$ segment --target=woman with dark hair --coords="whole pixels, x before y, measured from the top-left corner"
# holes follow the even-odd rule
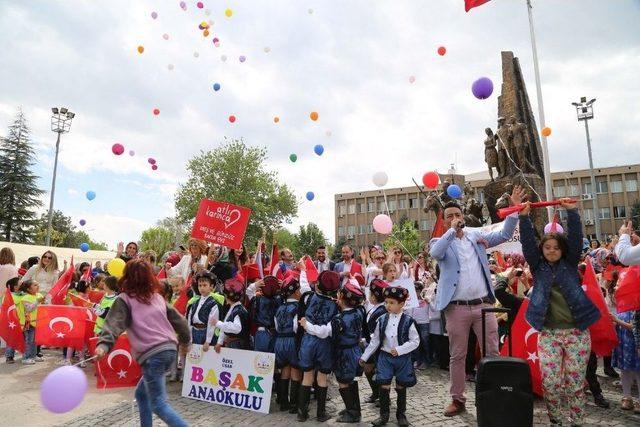
[[[412,277],[414,281],[421,281],[425,285],[429,284],[427,279],[431,277],[430,269],[428,263],[428,257],[426,252],[422,251],[417,254],[416,263],[412,271]]]
[[[159,292],[161,287],[150,264],[143,260],[136,259],[128,262],[118,284],[121,292],[109,311],[99,337],[95,355],[99,358],[104,357],[111,349],[120,335],[126,331],[130,342],[133,355],[142,368],[142,377],[136,388],[135,395],[139,410],[141,426],[152,426],[153,412],[170,427],[188,426],[167,402],[165,375],[172,368],[177,356],[176,347],[180,342],[180,356],[186,356],[191,342],[190,332],[186,320],[176,310],[169,306]]]
[[[232,275],[235,276],[238,272],[242,272],[242,267],[248,263],[248,256],[245,245],[242,244],[241,248],[237,250],[233,249],[229,251],[229,263],[232,268]]]
[[[117,248],[117,252],[116,257],[121,259],[126,262],[137,257],[139,249],[137,243],[132,241],[127,244],[125,249],[123,242],[119,242]]]

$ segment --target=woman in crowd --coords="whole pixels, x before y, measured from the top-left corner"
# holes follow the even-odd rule
[[[248,256],[245,245],[242,244],[241,248],[237,250],[233,249],[229,251],[229,263],[232,269],[232,275],[235,276],[238,272],[242,272],[242,267],[248,263]]]
[[[402,279],[409,278],[410,271],[408,265],[404,260],[404,254],[401,248],[397,247],[393,247],[390,253],[391,263],[395,264],[396,270],[396,279]]]
[[[184,256],[177,265],[173,266],[168,262],[165,265],[165,269],[168,277],[179,276],[183,278],[186,281],[191,274],[195,275],[199,272],[205,270],[207,266],[207,254],[206,256],[207,247],[206,242],[198,239],[190,238],[188,242],[189,254]]]
[[[430,270],[427,259],[427,253],[423,251],[418,253],[416,260],[416,263],[413,269],[411,275],[414,281],[420,281],[424,284],[427,285],[427,280],[431,275]]]
[[[11,248],[5,247],[0,250],[0,299],[1,301],[5,291],[7,281],[15,277],[18,277],[18,269],[15,265],[15,255]]]
[[[117,253],[115,257],[120,258],[126,262],[137,257],[139,249],[137,242],[129,242],[125,249],[123,242],[119,242],[117,248]]]
[[[39,285],[39,291],[46,295],[53,286],[59,277],[58,262],[57,257],[54,252],[47,250],[41,257],[39,262],[31,267],[26,273],[22,279],[22,281],[31,280],[37,282]]]

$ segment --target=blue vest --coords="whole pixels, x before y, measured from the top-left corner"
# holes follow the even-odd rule
[[[297,314],[298,306],[298,301],[294,302],[286,302],[277,309],[275,317],[276,317],[276,321],[277,337],[294,337],[295,335],[293,328],[293,322],[294,318]]]
[[[416,322],[408,315],[402,312],[398,326],[398,331],[397,338],[399,347],[408,341],[409,341],[409,333],[410,327]],[[389,316],[386,312],[378,321],[379,335],[380,339],[379,350],[382,346],[385,338],[386,328],[388,324]]]
[[[327,325],[339,312],[336,302],[326,296],[315,293],[309,298],[307,307],[305,311],[305,318],[314,325]]]
[[[198,323],[207,325],[208,319],[212,309],[217,304],[214,298],[210,294],[203,304],[198,313],[198,317],[194,323],[194,316],[198,305],[202,297],[199,297],[193,301],[193,303],[189,305],[188,310],[187,316],[190,320],[191,324]]]
[[[332,336],[337,349],[345,349],[352,348],[358,345],[362,336],[363,316],[361,310],[356,308],[349,310],[340,312],[331,322],[332,330]]]
[[[234,321],[236,317],[240,317],[241,322],[242,326],[242,330],[236,334],[229,333],[225,333],[225,336],[235,338],[240,338],[247,339],[249,334],[248,321],[248,312],[242,304],[234,306],[229,317],[228,321]]]
[[[275,297],[257,296],[253,298],[251,306],[252,321],[259,327],[264,327],[271,330],[274,326],[274,317],[278,307],[278,301]]]
[[[366,328],[364,332],[364,336],[368,344],[371,339],[371,335],[375,330],[378,320],[380,317],[387,313],[384,304],[374,309],[373,313],[370,317],[366,322]]]

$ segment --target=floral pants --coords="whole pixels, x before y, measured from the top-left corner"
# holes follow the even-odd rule
[[[538,344],[538,352],[542,377],[542,384],[545,402],[550,419],[563,422],[563,401],[567,401],[571,423],[580,424],[584,415],[585,401],[585,394],[583,388],[586,370],[590,352],[591,344],[589,332],[576,329],[545,329],[539,333]]]

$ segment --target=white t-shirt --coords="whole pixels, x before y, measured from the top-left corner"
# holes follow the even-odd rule
[[[453,243],[457,251],[460,268],[459,279],[451,301],[459,300],[466,301],[486,297],[488,292],[484,277],[484,273],[473,244],[465,234],[462,238],[454,238]]]
[[[21,283],[27,280],[35,280],[39,285],[39,293],[45,294],[51,289],[59,277],[59,271],[55,270],[51,272],[48,272],[37,264],[30,268],[22,279]]]

